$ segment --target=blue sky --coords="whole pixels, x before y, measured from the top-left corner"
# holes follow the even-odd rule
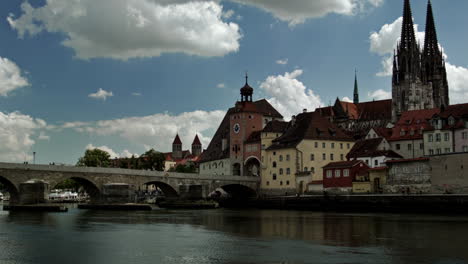
[[[114,157],[140,154],[149,148],[168,152],[175,133],[179,133],[187,149],[197,132],[206,147],[224,113],[238,98],[245,70],[249,71],[249,82],[255,89],[255,99],[266,98],[287,118],[305,108],[310,110],[333,102],[338,97],[352,97],[354,70],[358,70],[361,100],[388,98],[391,87],[390,79],[383,64],[390,55],[398,39],[403,0],[332,0],[328,1],[212,0],[131,0],[35,1],[9,0],[0,2],[0,119],[0,160],[19,162],[32,159],[32,151],[37,153],[36,163],[61,163],[74,164],[87,147],[98,147],[111,151]],[[439,40],[446,53],[452,103],[468,102],[468,37],[466,33],[468,2],[464,0],[432,0]],[[413,16],[422,40],[425,24],[426,0],[412,0]]]

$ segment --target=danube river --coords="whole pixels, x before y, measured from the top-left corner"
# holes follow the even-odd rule
[[[111,264],[182,263],[283,263],[451,263],[468,263],[468,217],[416,215],[376,214],[344,214],[296,211],[252,210],[224,210],[181,211],[159,210],[148,212],[111,212],[70,209],[69,213],[16,213],[0,212],[0,264],[32,264],[107,263]]]

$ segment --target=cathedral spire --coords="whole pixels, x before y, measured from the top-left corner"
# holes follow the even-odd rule
[[[410,0],[405,0],[404,3],[403,19],[401,35],[401,39],[400,46],[403,49],[408,49],[406,50],[418,48],[417,47],[417,46],[414,29]]]
[[[439,49],[437,36],[431,2],[430,0],[428,2],[427,13],[426,24],[425,41],[424,45],[423,56],[431,57],[434,56],[438,56],[440,53]]]
[[[359,102],[359,95],[358,88],[357,73],[357,69],[355,72],[354,92],[354,98],[353,102],[354,104],[358,104]]]

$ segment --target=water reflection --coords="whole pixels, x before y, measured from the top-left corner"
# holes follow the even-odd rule
[[[33,263],[52,263],[56,260],[68,263],[113,263],[230,263],[386,263],[467,263],[468,218],[420,215],[362,214],[339,214],[295,211],[255,210],[224,210],[178,211],[164,210],[148,212],[120,212],[84,211],[72,209],[68,214],[0,214],[0,248],[8,244],[11,252],[20,252],[25,256],[32,256]],[[6,253],[0,252],[0,264],[6,257]],[[25,233],[29,240],[21,240]],[[73,261],[69,262],[70,256],[75,256]],[[55,248],[59,253],[49,250]],[[50,262],[53,254],[55,260]]]

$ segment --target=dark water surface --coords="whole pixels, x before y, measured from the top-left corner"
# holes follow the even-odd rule
[[[346,214],[292,211],[256,210],[224,210],[182,211],[160,210],[149,212],[108,212],[71,209],[68,213],[16,213],[0,212],[0,264],[29,264],[108,263],[112,264],[129,263],[240,263],[420,263],[468,263],[468,217],[415,215],[375,214]]]

